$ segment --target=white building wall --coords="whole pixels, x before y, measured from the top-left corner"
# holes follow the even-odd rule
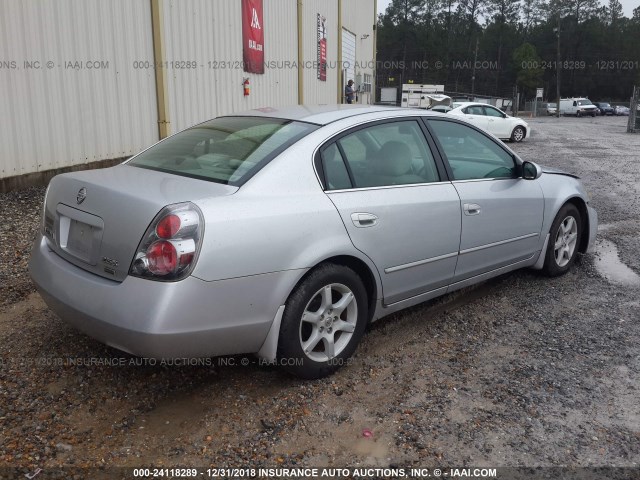
[[[0,178],[8,177],[131,155],[157,140],[157,116],[153,70],[135,69],[133,65],[136,60],[153,59],[150,6],[149,2],[124,0],[60,0],[52,1],[16,0],[0,0],[0,122]],[[24,61],[31,62],[32,68],[26,70]]]
[[[303,53],[305,65],[313,67],[304,69],[304,103],[309,105],[322,104],[335,104],[338,100],[338,40],[340,33],[338,25],[338,0],[303,0]],[[317,59],[317,17],[318,13],[326,18],[327,40],[327,74],[326,81],[322,81],[317,78],[317,70],[313,64]]]
[[[298,104],[298,87],[297,70],[293,69],[297,56],[297,5],[295,0],[263,0],[264,12],[263,25],[265,37],[265,63],[273,68],[267,67],[264,74],[253,74],[242,71],[242,29],[241,2],[237,0],[165,0],[164,17],[166,60],[196,62],[196,68],[171,68],[167,69],[169,106],[169,116],[173,133],[216,116],[260,107]],[[242,81],[249,77],[251,91],[249,96],[244,96]],[[289,62],[291,66],[287,68],[285,62]]]
[[[0,175],[0,179],[132,155],[159,140],[150,0],[0,0]],[[162,0],[168,107],[171,133],[216,116],[258,107],[298,104],[298,49],[297,0],[264,0],[265,58],[267,65],[263,75],[245,73],[242,68],[242,31],[241,2],[237,0]],[[303,100],[305,104],[334,104],[341,94],[338,84],[338,49],[341,27],[338,23],[338,0],[302,0]],[[373,59],[373,0],[342,0],[344,27],[356,34],[356,61]],[[317,80],[317,13],[327,17],[327,81]],[[242,82],[248,76],[252,94],[244,97]],[[25,62],[31,62],[32,69],[25,68]],[[180,68],[189,61],[191,68]],[[356,75],[366,70],[356,68]]]

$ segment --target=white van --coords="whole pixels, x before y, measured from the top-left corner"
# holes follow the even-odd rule
[[[594,117],[597,115],[598,109],[588,98],[577,97],[575,98],[560,99],[560,115],[574,115],[578,117],[588,115]]]

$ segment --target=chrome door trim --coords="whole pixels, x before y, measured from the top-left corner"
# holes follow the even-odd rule
[[[459,252],[453,252],[451,253],[413,262],[392,267],[385,268],[384,273],[391,273],[414,267],[446,259],[457,256]]]
[[[505,240],[492,243],[463,250],[460,251],[459,254],[462,255],[497,246],[502,245],[529,238],[539,236],[539,233],[531,233],[529,234]]]
[[[455,180],[451,182],[451,183],[455,185],[461,183],[466,183],[485,182],[489,181],[512,180],[517,180],[520,178],[518,177],[491,177],[489,178],[469,179],[459,180]]]
[[[344,193],[356,191],[362,191],[377,190],[399,188],[422,187],[427,186],[447,184],[453,183],[449,181],[439,181],[437,182],[411,183],[411,184],[388,185],[369,187],[360,187],[343,189],[325,190],[324,194],[330,195],[340,193]]]

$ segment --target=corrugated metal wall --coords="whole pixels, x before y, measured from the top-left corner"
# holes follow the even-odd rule
[[[241,2],[237,0],[168,0],[164,6],[164,23],[167,61],[190,61],[196,63],[197,68],[185,69],[169,68],[167,72],[169,97],[169,113],[171,121],[171,131],[175,132],[218,115],[265,106],[298,104],[297,70],[285,64],[297,61],[297,8],[295,0],[265,0],[263,24],[265,37],[265,74],[259,75],[244,72],[241,63],[243,57],[242,38]],[[251,94],[247,97],[243,96],[243,78],[250,78]]]
[[[158,140],[158,123],[151,10],[150,0],[0,0],[0,175],[0,179],[127,156],[134,154]],[[167,69],[167,86],[170,132],[174,133],[191,125],[222,114],[265,106],[284,106],[298,103],[298,47],[297,0],[264,0],[265,58],[266,66],[264,76],[243,72],[241,2],[237,0],[160,0],[163,8],[165,57],[162,67]],[[338,22],[338,0],[303,0],[303,97],[306,104],[331,104],[338,100],[338,39],[341,32]],[[356,34],[356,57],[371,59],[373,55],[373,0],[343,0],[343,25]],[[317,13],[327,18],[327,81],[317,79]],[[242,82],[246,76],[251,80],[251,96],[244,97]],[[366,30],[371,37],[362,41],[359,36]]]
[[[337,100],[338,64],[338,37],[340,30],[338,26],[338,0],[303,0],[303,41],[304,61],[307,66],[317,61],[317,14],[320,14],[326,18],[327,40],[327,61],[328,65],[326,81],[322,81],[317,78],[317,68],[304,68],[304,104],[335,104]]]
[[[150,7],[148,1],[112,0],[76,0],[34,1],[0,0],[0,139],[0,178],[125,156],[136,152],[158,139],[154,71],[134,69],[133,62],[137,60],[153,60]],[[30,62],[31,68],[25,68],[25,62]]]

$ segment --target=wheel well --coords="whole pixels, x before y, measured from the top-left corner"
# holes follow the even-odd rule
[[[522,125],[516,125],[512,131],[512,135],[517,128],[521,128],[523,131],[523,135],[524,133],[523,139],[525,139],[527,135],[527,129]]]
[[[589,223],[589,217],[587,209],[586,204],[581,198],[577,197],[573,197],[566,202],[573,204],[578,210],[580,214],[583,225],[579,246],[579,253],[586,253],[588,247],[589,241],[590,226]]]
[[[328,264],[333,264],[342,265],[351,268],[361,279],[364,285],[367,294],[368,304],[368,320],[370,321],[375,311],[377,296],[377,284],[373,273],[367,264],[358,258],[346,255],[327,258],[310,270],[307,275],[316,268],[321,265]]]

